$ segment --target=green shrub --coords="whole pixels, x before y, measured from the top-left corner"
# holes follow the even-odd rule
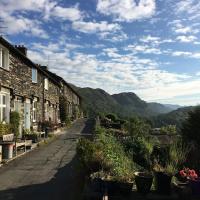
[[[60,114],[60,118],[62,123],[65,123],[67,119],[68,115],[68,101],[66,97],[64,96],[60,96],[59,100],[60,104],[59,103]]]
[[[10,122],[11,130],[17,137],[19,135],[19,131],[20,119],[20,114],[18,112],[14,111],[10,113]]]
[[[66,126],[70,126],[71,125],[71,121],[69,117],[66,117],[65,124]]]
[[[13,133],[11,131],[10,125],[9,124],[5,124],[1,122],[0,123],[0,136],[7,134]]]
[[[146,169],[150,170],[151,166],[151,156],[153,152],[154,148],[154,146],[157,144],[149,137],[144,137],[140,136],[142,137],[137,137],[127,138],[127,140],[125,140],[124,144],[126,151],[128,151],[132,156],[133,161],[137,163],[139,165]]]
[[[87,139],[83,138],[80,138],[77,145],[77,153],[82,164],[87,170],[91,172],[96,171],[98,171],[100,168],[101,170],[102,157],[102,153],[101,149],[103,148],[99,148],[97,144]]]
[[[177,134],[177,130],[175,125],[166,125],[168,126],[163,126],[160,128],[160,132],[161,134],[172,135],[176,135]]]
[[[108,114],[105,116],[105,117],[109,119],[114,122],[118,119],[117,115],[112,113]]]
[[[102,148],[103,154],[103,160],[102,165],[103,169],[108,169],[108,173],[112,176],[117,178],[119,180],[129,181],[132,180],[134,175],[132,174],[138,169],[137,167],[132,161],[129,156],[125,153],[124,149],[121,143],[117,141],[117,139],[113,136],[109,134],[104,133],[99,135],[98,136],[98,142],[103,149]]]
[[[175,140],[173,143],[167,146],[160,148],[160,151],[157,156],[154,156],[154,167],[153,165],[154,170],[159,171],[165,172],[170,174],[174,174],[181,168],[182,168],[185,161],[189,152],[189,148],[185,145],[183,144],[181,140]]]
[[[133,117],[135,118],[132,118],[127,122],[124,124],[124,128],[128,133],[129,135],[133,137],[138,136],[142,136],[140,137],[147,135],[149,135],[151,130],[151,128],[150,124],[146,123],[144,120],[137,117]]]

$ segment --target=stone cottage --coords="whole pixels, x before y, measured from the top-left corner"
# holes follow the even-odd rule
[[[20,126],[19,131],[21,136],[23,128],[28,130],[32,129],[37,130],[42,123],[50,122],[54,124],[60,124],[60,96],[64,96],[67,100],[67,114],[69,118],[74,120],[81,116],[81,98],[71,86],[62,78],[48,70],[47,67],[41,66],[34,63],[27,57],[27,49],[23,46],[14,46],[7,41],[2,37],[0,37],[0,122],[4,121],[9,124],[10,114],[13,111],[20,113]]]
[[[5,38],[0,37],[0,122],[4,121],[9,123],[10,115],[10,111],[16,111],[20,113],[20,134],[22,133],[22,129],[37,129],[39,123],[46,121],[51,121],[55,123],[59,123],[59,101],[60,83],[55,80],[37,65],[27,58],[27,49],[23,46],[14,46],[4,39]]]
[[[67,100],[67,115],[70,119],[74,120],[80,118],[78,117],[82,116],[81,105],[81,98],[79,94],[75,91],[69,83],[68,83],[62,78],[54,73],[50,72],[46,66],[42,66],[43,70],[47,73],[54,79],[59,82],[60,86],[60,93],[61,97],[63,95]]]

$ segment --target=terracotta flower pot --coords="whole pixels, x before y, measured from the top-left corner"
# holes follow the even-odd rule
[[[145,194],[149,193],[152,185],[153,180],[153,176],[150,174],[142,172],[136,172],[135,175],[135,181],[137,189],[138,192],[144,194]]]

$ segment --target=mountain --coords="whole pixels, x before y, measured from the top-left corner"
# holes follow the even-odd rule
[[[162,113],[166,113],[172,111],[170,108],[158,103],[148,103],[142,100],[134,93],[128,92],[130,93],[125,93],[115,94],[111,96],[120,104],[120,105],[126,112],[127,113],[132,114],[130,113],[135,113],[140,115],[143,116],[152,116]]]
[[[172,110],[176,110],[184,106],[170,104],[163,104],[163,105],[172,109]]]
[[[163,105],[158,103],[148,103],[141,99],[134,93],[129,92],[127,93],[122,93],[111,95],[101,89],[84,88],[80,88],[73,85],[71,85],[80,95],[82,98],[82,105],[84,110],[89,116],[93,116],[97,114],[98,113],[114,113],[122,117],[129,117],[135,115],[137,115],[145,117],[151,116],[155,116],[162,113],[167,113],[173,110],[173,109],[168,106]]]
[[[197,107],[193,106],[190,106],[188,107],[179,108],[179,109],[173,111],[166,114],[161,114],[157,116],[151,118],[152,123],[154,127],[159,127],[167,125],[176,125],[178,129],[180,129],[182,125],[183,122],[187,119],[188,115],[189,112],[194,110]]]

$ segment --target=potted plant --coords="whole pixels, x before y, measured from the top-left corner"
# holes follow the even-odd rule
[[[90,184],[90,188],[93,190],[91,191],[98,192],[102,192],[104,188],[104,183],[103,179],[104,180],[106,175],[104,171],[98,171],[100,172],[95,172],[91,174],[90,175],[90,180],[89,178]]]
[[[118,194],[129,195],[132,190],[133,186],[133,174],[126,177],[115,176],[113,175],[107,174],[103,179],[105,187],[106,187],[109,195]]]
[[[142,194],[148,194],[150,191],[152,185],[153,179],[153,177],[151,173],[147,172],[135,172],[135,180],[137,191]]]
[[[153,151],[154,147],[154,143],[151,139],[146,137],[141,137],[139,145],[140,145],[140,149],[142,149],[141,153],[140,154],[144,161],[144,165],[146,168],[145,173],[144,171],[136,172],[135,173],[135,180],[137,191],[140,193],[145,194],[149,193],[152,185],[153,180],[153,176],[151,172],[152,171],[151,166],[152,166],[151,159],[151,155]]]
[[[181,173],[182,178],[187,179],[187,182],[189,182],[189,185],[192,191],[192,194],[195,195],[200,195],[200,179],[197,174],[195,170],[187,168],[184,168],[184,169],[180,171],[180,175]]]
[[[176,171],[176,169],[171,163],[167,163],[165,167],[164,167],[157,163],[157,164],[154,165],[154,169],[155,183],[155,187],[158,194],[165,195],[169,195],[171,192],[171,183],[173,175],[175,175]]]
[[[155,179],[155,184],[157,192],[161,194],[170,194],[171,190],[171,181],[173,176],[177,173],[178,169],[184,162],[189,151],[188,147],[183,144],[181,140],[177,140],[173,142],[173,143],[166,147],[164,149],[165,154],[161,155],[160,157],[162,158],[164,157],[166,159],[162,159],[162,163],[161,161],[159,161],[159,156],[158,159],[155,159],[154,169]]]

